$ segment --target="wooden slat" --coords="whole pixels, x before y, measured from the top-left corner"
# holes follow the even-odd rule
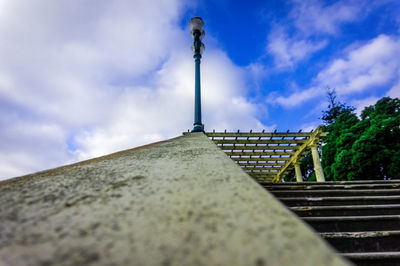
[[[276,174],[275,172],[260,174],[254,173],[252,172],[248,172],[247,174],[253,177],[269,177],[274,178]]]
[[[274,177],[274,175],[271,175],[257,176],[249,174],[251,177],[257,180],[264,179],[268,179],[272,180]]]
[[[280,167],[265,167],[261,168],[250,168],[245,171],[247,171],[255,173],[268,173],[272,172],[276,173],[279,172]]]
[[[265,179],[270,179],[272,180],[274,178],[275,174],[267,175],[253,175],[252,173],[248,173],[250,176],[256,179],[267,178]]]
[[[283,167],[281,166],[268,166],[256,167],[252,167],[242,166],[240,167],[244,170],[254,170],[252,171],[258,170],[256,171],[265,170],[279,170]],[[278,173],[277,171],[276,174]]]
[[[236,150],[257,150],[261,151],[270,150],[278,150],[283,151],[287,150],[289,151],[293,151],[297,150],[297,149],[302,146],[217,146],[223,150],[231,151]]]
[[[263,173],[257,172],[252,172],[246,171],[247,174],[254,176],[261,176],[270,175],[275,176],[276,174],[277,173],[272,171],[268,172],[261,172]]]
[[[295,152],[300,146],[280,146],[260,147],[248,146],[244,147],[240,146],[217,146],[226,153],[236,151],[241,151],[250,153],[251,151],[260,152],[264,152],[273,153],[274,151],[285,152],[286,154]]]
[[[283,163],[242,163],[238,162],[237,164],[241,166],[252,166],[256,167],[263,166],[277,166],[281,167],[285,165],[284,161]]]
[[[232,160],[237,161],[287,161],[291,159],[288,157],[281,157],[263,158],[252,158],[234,157],[230,157]]]
[[[276,175],[275,173],[260,175],[256,175],[253,173],[246,173],[252,177],[257,178],[274,178],[275,174]]]
[[[275,173],[279,172],[279,167],[270,167],[266,168],[250,168],[245,170],[245,171],[255,173],[270,173],[274,172]]]
[[[239,140],[214,140],[216,139],[212,140],[217,144],[261,144],[265,145],[282,144],[302,144],[306,141],[305,139],[287,140],[273,140],[275,139],[269,140],[245,140],[247,139]]]
[[[277,133],[269,132],[264,132],[266,133],[258,132],[251,132],[253,133],[247,132],[241,132],[237,133],[227,132],[226,133],[222,132],[208,132],[205,134],[209,137],[309,137],[312,133],[303,132],[305,133],[299,133],[291,132],[293,133],[281,132],[275,132]]]
[[[277,155],[290,156],[294,154],[296,152],[280,152],[273,151],[269,152],[227,152],[225,153],[229,156],[266,156]]]
[[[308,148],[311,142],[328,134],[327,132],[322,132],[322,127],[320,126],[313,132],[267,132],[211,132],[205,133],[208,137],[247,173],[257,180],[264,180],[279,181],[287,171],[293,169],[294,155],[298,158],[310,152]]]
[[[263,175],[251,173],[246,173],[249,175],[256,178],[264,177],[271,178],[271,177],[274,178],[276,174],[277,173],[274,173],[270,172],[272,173],[263,174]]]

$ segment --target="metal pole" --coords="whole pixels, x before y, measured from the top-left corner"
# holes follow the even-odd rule
[[[194,117],[194,127],[192,131],[193,132],[203,132],[204,134],[204,131],[201,119],[201,95],[200,74],[200,67],[202,43],[200,39],[201,31],[197,30],[193,33],[194,37],[194,48],[195,68],[195,96]]]

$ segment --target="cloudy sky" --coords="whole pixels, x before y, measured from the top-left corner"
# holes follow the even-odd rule
[[[300,130],[309,130],[319,125],[322,110],[327,106],[326,87],[335,88],[341,101],[354,106],[360,110],[383,96],[400,97],[400,0],[383,0],[303,1],[299,0],[275,1],[256,1],[130,0],[0,0],[0,180],[54,167],[177,136],[193,126],[194,68],[188,22],[192,16],[201,16],[205,22],[205,51],[202,62],[203,121],[207,130]]]

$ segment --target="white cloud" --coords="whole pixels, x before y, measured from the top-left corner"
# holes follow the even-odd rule
[[[304,132],[309,132],[314,131],[319,125],[320,127],[320,123],[315,121],[316,122],[306,123],[304,124],[299,127]]]
[[[0,13],[0,93],[0,159],[0,178],[5,178],[51,167],[175,136],[192,127],[193,115],[194,66],[190,47],[191,41],[189,30],[180,28],[179,23],[185,5],[174,0],[162,1],[61,1],[39,0],[26,2],[15,0],[2,3],[2,8],[9,11]],[[221,129],[247,128],[260,129],[264,127],[257,119],[257,106],[246,99],[241,69],[235,66],[224,53],[211,47],[206,49],[202,63],[203,97],[203,121],[208,129]]]
[[[400,62],[397,55],[400,53],[400,41],[397,37],[384,35],[380,35],[364,45],[349,49],[343,57],[333,60],[327,67],[320,71],[313,81],[312,87],[307,89],[295,92],[288,96],[277,95],[270,101],[275,101],[285,107],[291,107],[300,105],[309,100],[321,96],[325,91],[326,86],[336,89],[338,95],[347,96],[358,93],[386,87],[390,88],[387,94],[393,97],[397,95],[398,84],[400,84]]]
[[[346,0],[336,1],[330,5],[323,5],[323,1],[313,0],[309,1],[293,0],[294,4],[295,4],[291,12],[290,16],[294,21],[295,26],[307,35],[318,34],[337,34],[339,30],[339,26],[344,23],[358,20],[366,14],[368,9],[368,2],[361,0]]]
[[[317,81],[320,84],[325,84],[336,89],[339,94],[347,94],[364,91],[377,86],[386,86],[395,80],[400,78],[398,74],[400,67],[400,62],[397,57],[400,51],[400,42],[397,38],[384,35],[380,35],[363,46],[351,50],[344,58],[336,59],[325,69],[318,74]]]
[[[293,37],[289,37],[282,27],[276,26],[273,31],[269,34],[268,39],[267,51],[274,57],[275,66],[279,69],[292,68],[299,62],[308,58],[312,54],[322,49],[326,46],[327,42],[325,41],[314,42],[309,40]]]
[[[269,76],[269,72],[265,65],[259,62],[255,62],[248,65],[246,69],[249,71],[249,75],[256,81],[264,79]]]
[[[189,55],[176,55],[154,76],[156,83],[154,87],[127,87],[121,94],[115,114],[106,126],[96,128],[90,132],[83,132],[77,138],[77,143],[80,148],[78,152],[81,159],[96,156],[120,149],[127,148],[127,144],[134,145],[149,143],[166,138],[177,136],[187,129],[192,129],[193,117],[194,85],[193,60]],[[234,66],[223,52],[216,50],[209,50],[202,63],[202,83],[203,121],[207,130],[215,129],[220,131],[224,130],[245,129],[260,130],[266,128],[254,116],[258,113],[257,106],[249,102],[242,96],[246,94],[242,78],[242,70]]]
[[[397,83],[393,85],[391,89],[387,92],[387,96],[391,97],[392,98],[400,98],[400,78]],[[397,75],[400,77],[400,69]]]
[[[325,48],[328,44],[328,40],[327,35],[337,35],[340,31],[340,26],[345,23],[355,22],[365,18],[372,8],[372,6],[376,6],[380,3],[375,1],[369,2],[362,0],[346,0],[336,1],[331,4],[326,4],[325,1],[313,0],[308,1],[296,0],[292,0],[293,5],[288,17],[288,21],[281,21],[281,23],[273,26],[272,30],[268,36],[267,52],[273,56],[276,69],[282,70],[293,69],[296,64],[309,58],[312,54]]]
[[[289,108],[297,106],[313,98],[318,97],[320,97],[327,91],[323,88],[316,87],[312,87],[305,90],[296,91],[289,96],[279,96],[274,99],[270,99],[269,101],[271,102],[275,102],[280,105],[286,108]]]
[[[380,99],[377,97],[368,97],[363,99],[357,100],[355,100],[351,101],[350,105],[356,108],[356,114],[360,116],[364,108],[371,105],[373,105]]]

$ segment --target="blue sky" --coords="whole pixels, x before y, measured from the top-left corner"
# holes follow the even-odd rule
[[[191,49],[192,42],[188,22],[192,16],[201,16],[205,23],[205,50],[202,62],[203,121],[207,130],[300,130],[307,131],[319,126],[322,111],[327,107],[326,87],[335,88],[340,100],[357,108],[358,112],[383,96],[400,97],[400,2],[396,0],[312,1],[289,0],[285,1],[241,1],[115,0],[61,1],[43,0],[0,0],[0,139],[0,180],[86,159],[176,136],[191,128],[193,121],[194,67]]]

